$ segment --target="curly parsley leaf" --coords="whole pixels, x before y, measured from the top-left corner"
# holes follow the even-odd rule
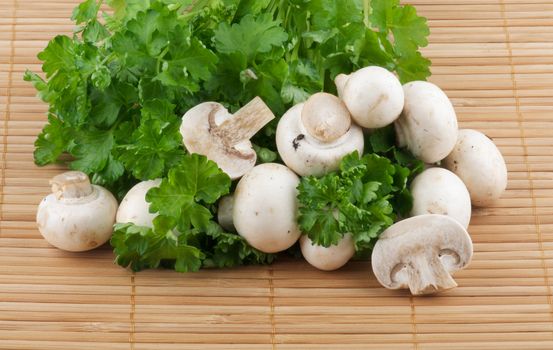
[[[35,162],[39,165],[46,165],[57,161],[57,160],[67,147],[67,144],[70,138],[70,130],[65,127],[64,123],[50,113],[48,116],[48,124],[43,129],[37,138],[34,144],[35,146],[34,154]]]
[[[199,270],[202,264],[202,261],[205,256],[202,251],[196,247],[189,245],[172,231],[164,228],[164,225],[159,223],[158,217],[154,221],[154,228],[138,226],[128,223],[115,225],[113,234],[110,242],[116,255],[115,262],[124,267],[130,267],[132,270],[137,271],[171,265],[177,272],[189,272]]]
[[[217,224],[211,222],[206,231],[204,251],[206,252],[206,258],[204,261],[204,267],[219,267],[219,268],[253,264],[267,264],[272,262],[277,257],[273,254],[264,253],[251,247],[242,237],[235,233],[230,233],[226,232]]]
[[[181,162],[173,167],[158,188],[153,188],[147,193],[146,200],[151,203],[150,210],[175,219],[176,225],[181,232],[186,232],[192,228],[205,229],[213,215],[205,205],[213,203],[222,196],[229,193],[231,182],[230,178],[218,168],[217,164],[198,154],[185,155]]]
[[[392,224],[398,214],[403,214],[405,209],[410,210],[411,201],[404,195],[408,193],[407,180],[410,170],[392,162],[387,158],[374,154],[367,154],[361,157],[355,152],[343,158],[339,171],[330,173],[319,178],[311,176],[302,178],[298,187],[299,193],[298,197],[300,205],[298,222],[302,231],[306,233],[313,242],[326,247],[337,244],[346,233],[352,233],[357,250],[361,254],[371,249],[378,236],[384,229]],[[395,197],[401,195],[402,207],[393,205]]]
[[[413,6],[409,5],[400,6],[399,0],[384,0],[382,1],[371,1],[372,12],[370,18],[371,22],[385,35],[392,34],[394,39],[392,44],[396,59],[395,69],[403,83],[414,80],[425,80],[430,74],[430,61],[422,56],[417,48],[428,45],[427,38],[430,34],[426,19],[417,15],[416,10]]]
[[[256,18],[251,14],[246,15],[237,23],[230,25],[227,23],[221,23],[215,32],[213,39],[218,52],[225,54],[240,53],[249,60],[253,59],[256,55],[269,52],[272,48],[281,46],[288,37],[287,33],[280,27],[279,23],[273,20],[271,13],[263,13]]]
[[[147,180],[162,177],[171,167],[179,162],[185,154],[182,144],[182,138],[179,132],[180,120],[174,113],[175,105],[169,103],[165,100],[154,99],[145,103],[142,112],[142,116],[139,127],[132,134],[131,143],[126,145],[119,146],[121,150],[119,158],[123,163],[127,169],[132,169],[132,173],[135,178],[142,180]]]

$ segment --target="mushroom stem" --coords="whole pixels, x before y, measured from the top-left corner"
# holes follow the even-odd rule
[[[349,78],[349,75],[344,74],[341,74],[337,75],[334,81],[337,89],[338,96],[341,98],[343,97],[343,94],[345,86]]]
[[[429,259],[420,254],[412,259],[411,263],[417,267],[409,270],[409,276],[408,285],[410,290],[413,295],[420,295],[431,294],[456,287],[458,285],[455,281],[444,267],[437,257]]]
[[[227,146],[233,146],[243,141],[250,139],[268,123],[276,117],[260,97],[256,97],[236,112],[233,116],[217,126],[212,128],[214,134],[220,137]]]
[[[234,197],[232,195],[228,195],[221,198],[219,202],[218,211],[218,222],[223,229],[233,232],[236,231],[233,220]]]
[[[79,198],[88,196],[93,193],[93,188],[87,175],[79,171],[69,171],[56,176],[50,180],[50,183],[52,192],[58,200],[63,199],[68,199]]]

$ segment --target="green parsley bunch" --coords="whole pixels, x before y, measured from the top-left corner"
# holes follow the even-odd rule
[[[213,220],[214,203],[230,189],[230,182],[214,163],[185,153],[179,131],[181,117],[188,109],[203,101],[217,101],[234,111],[256,96],[261,97],[278,117],[293,105],[320,91],[335,93],[334,76],[371,65],[378,65],[396,72],[402,82],[425,79],[429,74],[430,61],[421,55],[419,48],[426,45],[429,32],[425,19],[417,15],[413,6],[399,4],[396,0],[105,0],[111,11],[100,14],[103,0],[86,0],[75,8],[72,18],[78,26],[73,36],[60,35],[51,40],[39,56],[45,77],[27,70],[24,77],[37,89],[39,97],[49,105],[48,121],[35,143],[34,160],[39,166],[61,161],[63,153],[70,153],[69,168],[86,172],[94,183],[109,187],[120,199],[137,181],[164,178],[160,189],[150,193],[148,199],[160,215],[151,230],[119,224],[112,241],[120,263],[138,269],[157,266],[168,261],[178,270],[194,270],[202,266],[227,266],[270,261],[271,257],[253,250],[238,236],[224,233]],[[274,139],[276,121],[266,126],[253,140],[260,162],[277,160]],[[177,178],[201,181],[196,176],[205,172],[214,176],[216,185],[205,192],[188,187]],[[176,200],[182,212],[171,211],[169,203]],[[184,214],[184,208],[193,208],[192,214]]]

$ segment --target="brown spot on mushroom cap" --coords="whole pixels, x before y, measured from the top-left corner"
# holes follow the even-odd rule
[[[384,231],[375,245],[372,256],[372,269],[379,282],[385,287],[391,289],[409,288],[414,295],[427,294],[442,291],[456,286],[455,281],[451,278],[450,274],[467,266],[472,257],[473,248],[471,239],[466,230],[455,220],[447,216],[429,214],[417,216],[398,222]],[[455,254],[454,260],[443,256]]]

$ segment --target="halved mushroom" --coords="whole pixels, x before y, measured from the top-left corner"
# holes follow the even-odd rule
[[[45,197],[39,205],[36,218],[39,230],[43,237],[51,244],[60,249],[74,252],[91,250],[107,242],[111,236],[117,208],[117,201],[111,193],[101,186],[91,185],[87,175],[79,171],[69,171],[56,176],[50,181],[52,193]]]
[[[401,83],[394,74],[384,68],[376,66],[370,66],[358,70],[350,75],[340,74],[335,78],[335,82],[339,96],[344,102],[351,114],[355,122],[359,125],[366,128],[379,128],[384,127],[392,123],[399,117],[404,105],[404,94]]]
[[[455,110],[447,96],[439,87],[431,83],[423,81],[414,81],[404,85],[405,105],[400,117],[394,122],[398,142],[401,147],[405,146],[419,159],[427,163],[435,163],[445,158],[453,148],[457,139],[458,127]]]
[[[219,167],[233,179],[238,179],[255,166],[257,157],[250,140],[260,129],[276,117],[260,98],[256,97],[235,113],[231,114],[221,104],[214,102],[204,102],[187,111],[183,117],[180,129],[186,149],[191,153],[196,153],[204,155],[209,159],[217,163]]]
[[[318,176],[337,169],[342,158],[346,155],[356,150],[362,155],[364,143],[363,133],[361,128],[353,123],[346,107],[337,97],[326,93],[318,93],[313,95],[304,103],[297,104],[285,113],[280,120],[276,132],[276,141],[279,154],[286,165],[300,176],[314,175]]]
[[[472,242],[468,233],[456,220],[444,215],[427,214],[413,217],[396,223],[384,231],[375,245],[372,255],[372,268],[375,275],[380,284],[389,289],[396,289],[409,288],[413,295],[430,294],[454,288],[457,284],[451,274],[466,267],[471,261],[473,250]]]

